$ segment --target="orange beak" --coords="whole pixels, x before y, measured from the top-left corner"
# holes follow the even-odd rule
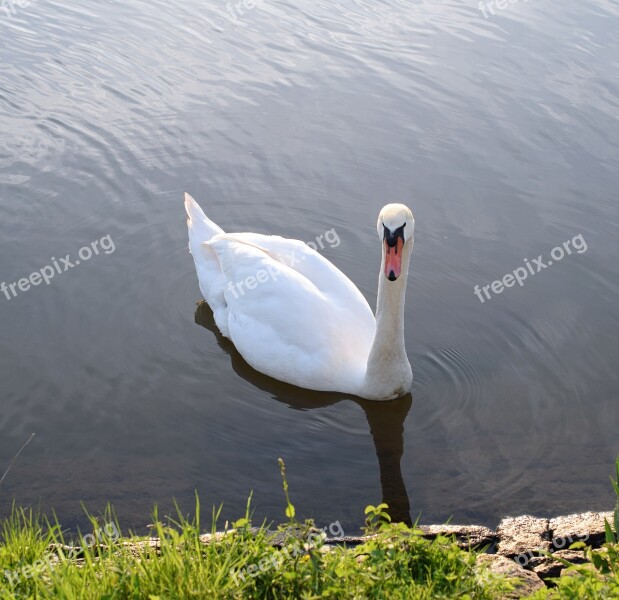
[[[394,281],[401,275],[402,254],[404,243],[403,237],[398,237],[395,246],[389,246],[386,240],[384,241],[385,253],[385,275],[390,281]]]

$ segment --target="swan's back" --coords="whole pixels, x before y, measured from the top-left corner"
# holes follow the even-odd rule
[[[363,378],[375,330],[375,321],[370,307],[355,286],[327,260],[301,242],[278,237],[255,234],[226,234],[214,237],[208,245],[216,252],[226,283],[224,293],[229,312],[228,322],[230,337],[243,357],[255,368],[276,378],[303,387],[322,390],[350,390],[353,383]]]
[[[256,369],[280,380],[316,390],[352,391],[361,385],[375,331],[375,319],[367,301],[352,282],[328,260],[302,242],[279,237],[252,233],[226,234],[206,217],[191,198],[188,204],[190,249],[193,255],[202,293],[214,312],[216,322],[222,333],[231,339],[245,360]]]

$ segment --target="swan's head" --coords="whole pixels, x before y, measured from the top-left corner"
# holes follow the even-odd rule
[[[384,206],[379,215],[377,225],[378,234],[383,244],[384,264],[384,274],[390,281],[394,281],[400,276],[402,267],[402,258],[406,249],[412,245],[413,241],[415,220],[412,211],[406,206],[402,204],[389,204]]]

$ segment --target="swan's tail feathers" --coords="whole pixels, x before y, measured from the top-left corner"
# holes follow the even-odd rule
[[[221,228],[207,217],[199,205],[189,194],[185,193],[185,207],[188,217],[188,226],[190,242],[190,249],[194,242],[198,244],[209,240],[213,237],[218,234],[224,233]]]

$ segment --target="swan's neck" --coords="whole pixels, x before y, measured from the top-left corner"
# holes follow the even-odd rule
[[[406,353],[404,331],[404,314],[406,289],[413,242],[409,240],[404,246],[401,274],[396,281],[389,281],[384,273],[385,263],[385,254],[384,249],[379,277],[375,335],[368,360],[364,385],[366,397],[378,399],[387,399],[400,396],[408,392],[412,381],[412,372]]]

